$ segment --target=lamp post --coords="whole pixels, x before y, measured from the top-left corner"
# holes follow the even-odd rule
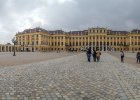
[[[15,46],[17,42],[15,36],[12,40],[12,42],[14,45],[14,51],[13,56],[17,56],[15,54],[16,49],[15,51]]]

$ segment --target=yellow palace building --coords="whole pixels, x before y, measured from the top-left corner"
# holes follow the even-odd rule
[[[140,49],[140,30],[135,29],[130,32],[124,31],[116,31],[110,30],[106,28],[98,28],[100,27],[94,28],[88,28],[87,30],[79,31],[72,31],[66,32],[62,30],[58,30],[52,31],[46,30],[39,27],[31,29],[27,29],[22,32],[18,32],[16,35],[17,44],[16,45],[16,51],[77,51],[86,50],[86,48],[91,47],[96,50],[97,49],[101,50],[102,51],[118,51],[122,50],[127,51],[139,51]],[[1,45],[0,47],[1,49]]]

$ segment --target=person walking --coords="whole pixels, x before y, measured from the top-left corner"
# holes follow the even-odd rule
[[[86,53],[87,55],[88,62],[90,62],[91,54],[91,47],[89,47]]]
[[[98,63],[100,61],[100,57],[101,53],[98,49],[96,52],[96,57]]]
[[[119,51],[121,52],[121,62],[124,62],[124,52],[123,51]]]
[[[140,52],[138,51],[136,55],[137,61],[137,63],[140,63]]]
[[[93,48],[92,57],[93,55],[93,61],[96,62],[96,52]]]

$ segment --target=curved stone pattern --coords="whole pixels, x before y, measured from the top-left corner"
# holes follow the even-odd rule
[[[100,62],[87,62],[86,56],[85,52],[80,54],[74,55],[53,60],[52,60],[36,63],[22,65],[7,67],[1,67],[0,70],[0,100],[36,100],[136,100],[134,99],[140,100],[140,69],[136,68],[129,64],[124,63],[120,63],[120,61],[116,58],[106,53],[102,53],[101,60]]]

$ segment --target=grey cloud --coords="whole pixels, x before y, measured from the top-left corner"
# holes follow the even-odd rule
[[[73,0],[73,2],[70,0],[64,0],[60,2],[60,0],[1,0],[0,3],[1,8],[0,11],[0,33],[1,37],[0,38],[0,42],[5,43],[2,41],[8,42],[8,40],[6,36],[8,36],[10,42],[10,38],[12,38],[16,32],[24,30],[26,28],[32,28],[38,26],[40,26],[46,29],[62,29],[67,31],[72,30],[81,30],[86,29],[89,27],[97,27],[95,26],[103,27],[107,27],[114,30],[131,30],[134,28],[139,28],[140,26],[140,16],[139,12],[140,6],[139,7],[140,1],[140,0]]]

